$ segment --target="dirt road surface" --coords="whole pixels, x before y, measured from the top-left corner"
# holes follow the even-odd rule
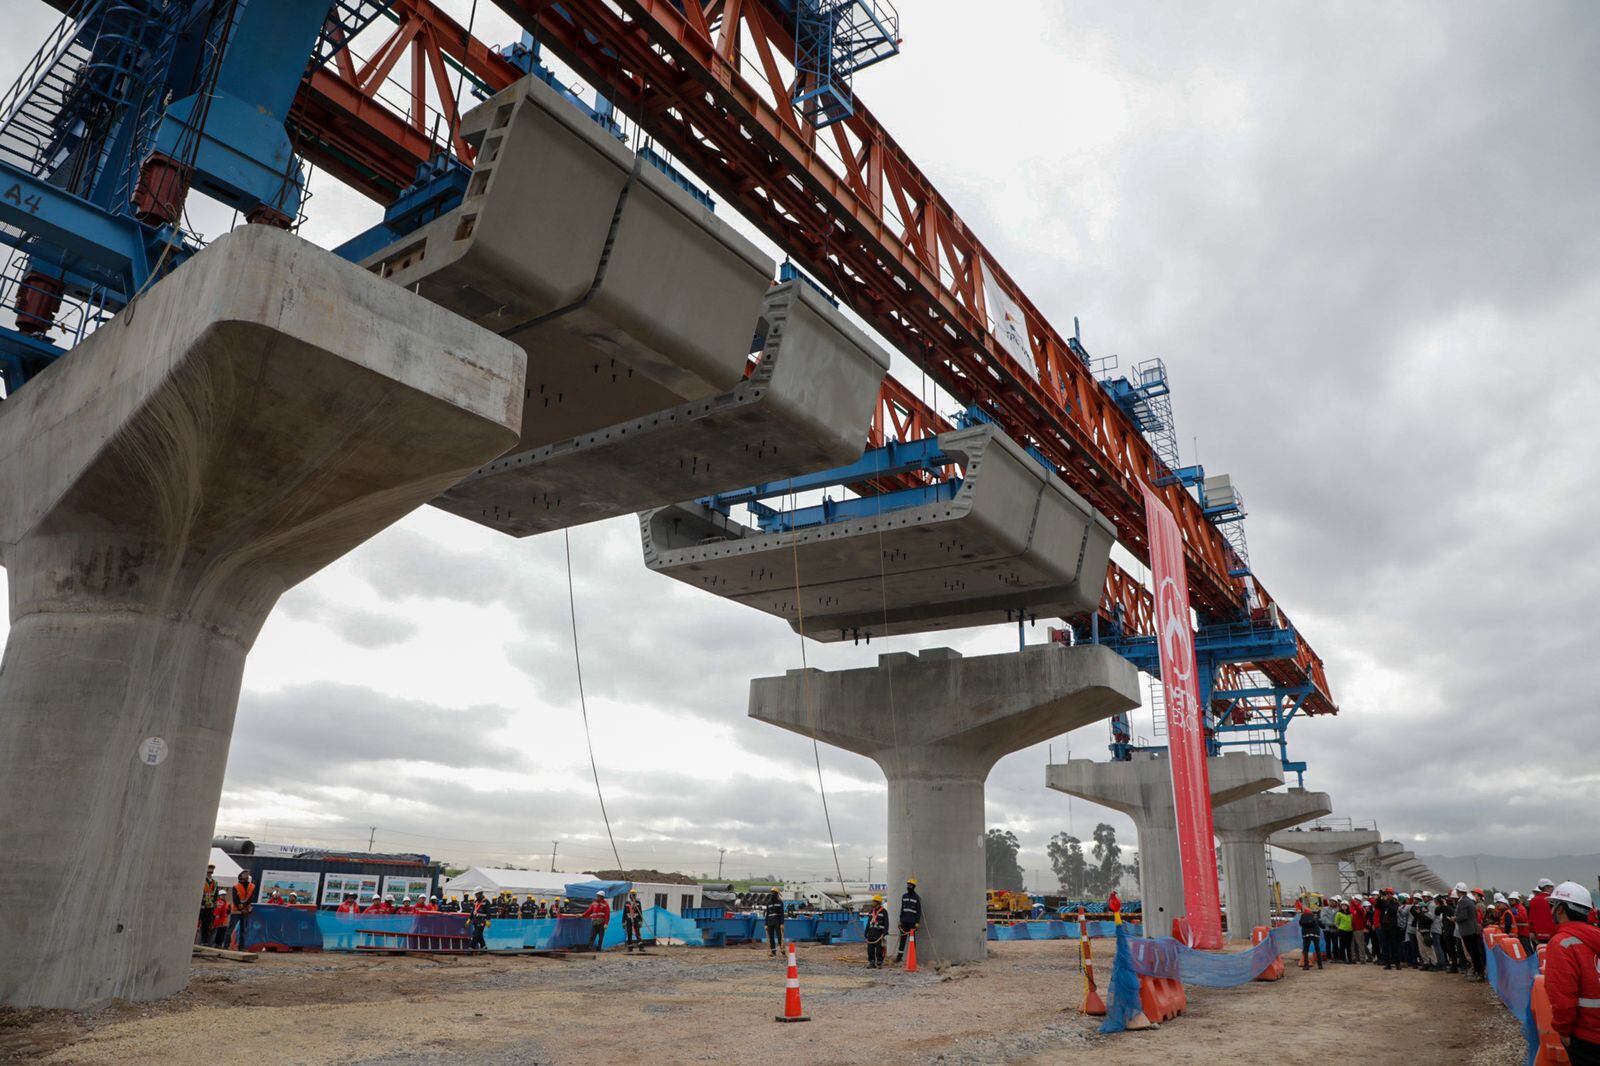
[[[94,1013],[0,1009],[0,1060],[84,1063],[214,1064],[221,1059],[254,1063],[429,1064],[446,1062],[499,1064],[734,1063],[1055,1063],[1087,1059],[1109,1066],[1239,1063],[1511,1066],[1521,1062],[1520,1032],[1487,987],[1444,974],[1387,973],[1374,966],[1341,966],[1230,990],[1190,989],[1188,1013],[1155,1032],[1104,1037],[1076,1009],[1083,993],[1073,941],[998,943],[986,964],[934,972],[867,971],[863,947],[800,946],[801,989],[810,1023],[779,1026],[785,967],[758,948],[656,948],[650,956],[449,958],[363,957],[329,953],[264,955],[254,963],[197,960],[187,990],[158,1004],[116,1004]],[[1100,974],[1109,972],[1109,943],[1096,942]]]

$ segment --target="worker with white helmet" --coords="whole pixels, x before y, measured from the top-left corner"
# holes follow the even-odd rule
[[[1456,934],[1465,950],[1466,956],[1471,962],[1471,980],[1480,981],[1485,980],[1485,955],[1480,918],[1475,899],[1464,882],[1458,882],[1455,889],[1460,895],[1455,917]]]
[[[1600,1066],[1600,929],[1589,923],[1593,907],[1592,895],[1581,885],[1571,881],[1563,883],[1550,892],[1549,899],[1555,930],[1546,949],[1545,966],[1545,989],[1550,1002],[1552,1030],[1561,1038],[1572,1066]]]
[[[1536,944],[1547,943],[1555,928],[1549,905],[1549,894],[1556,884],[1547,877],[1538,879],[1537,888],[1528,905],[1530,928]]]

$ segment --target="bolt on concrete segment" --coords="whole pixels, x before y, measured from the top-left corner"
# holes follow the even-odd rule
[[[1290,789],[1284,792],[1265,792],[1214,807],[1213,819],[1223,867],[1229,936],[1235,939],[1248,938],[1255,927],[1268,925],[1271,917],[1271,899],[1266,860],[1266,842],[1270,833],[1331,813],[1329,794]]]
[[[175,992],[186,982],[197,906],[247,652],[277,597],[510,445],[521,420],[524,355],[514,345],[282,231],[253,225],[217,240],[0,406],[0,556],[8,569],[11,625],[0,678],[0,958],[0,1002],[80,1008],[115,997],[142,1001]]]
[[[1129,761],[1098,762],[1083,759],[1047,766],[1046,786],[1129,815],[1137,829],[1141,895],[1146,927],[1154,935],[1165,935],[1173,919],[1185,912],[1181,861],[1176,828],[1170,762],[1162,753],[1136,752]],[[1234,752],[1206,759],[1213,808],[1283,785],[1281,761],[1273,756]]]
[[[529,353],[524,419],[518,450],[527,451],[729,391],[742,380],[762,297],[776,272],[773,261],[534,76],[516,82],[470,112],[463,120],[463,134],[479,148],[462,205],[363,262],[370,270],[519,343]]]
[[[1367,829],[1343,830],[1311,830],[1291,829],[1273,833],[1267,841],[1272,846],[1301,855],[1309,860],[1311,866],[1313,891],[1325,896],[1340,893],[1342,885],[1339,874],[1339,859],[1378,844],[1378,831]]]
[[[729,392],[707,400],[698,400],[536,449],[511,452],[480,469],[434,501],[438,507],[519,537],[652,508],[853,462],[861,456],[889,357],[803,281],[778,285],[767,293],[757,331],[762,357],[751,375]]]
[[[892,632],[899,635],[1002,621],[1018,608],[1045,617],[1072,616],[1096,608],[1103,587],[1115,527],[1091,505],[993,425],[940,434],[940,449],[964,465],[963,476],[954,498],[767,535],[699,505],[677,505],[640,516],[647,567],[785,619],[815,640],[832,641]]]
[[[885,773],[889,788],[889,884],[892,889],[917,876],[926,916],[916,945],[922,959],[951,963],[985,958],[984,784],[992,765],[1004,755],[1138,705],[1137,672],[1129,662],[1103,647],[1044,645],[1013,653],[966,658],[947,648],[880,656],[878,667],[837,671],[791,670],[784,676],[751,681],[749,716],[873,759]]]

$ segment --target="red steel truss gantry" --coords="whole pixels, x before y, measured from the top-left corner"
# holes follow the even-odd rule
[[[859,99],[852,115],[819,131],[795,107],[792,25],[769,0],[544,0],[497,0],[497,4],[608,98],[962,404],[981,408],[1014,438],[1046,454],[1067,482],[1115,523],[1120,544],[1147,563],[1141,486],[1151,486],[1176,517],[1183,537],[1193,606],[1221,618],[1237,617],[1247,609],[1247,592],[1227,542],[1068,343]],[[289,122],[303,155],[381,202],[392,200],[442,141],[469,163],[472,150],[457,136],[458,108],[448,67],[456,64],[494,91],[518,79],[522,72],[428,0],[395,0],[393,32],[364,62],[342,50],[304,81]],[[917,437],[945,423],[913,393],[889,378],[872,436]],[[1275,685],[1312,685],[1305,713],[1336,712],[1320,658],[1300,635],[1297,660],[1255,664]],[[1152,631],[1149,595],[1140,583],[1113,563],[1101,612],[1135,632]],[[997,292],[1022,314],[1029,367],[991,333],[987,291]],[[398,108],[380,98],[379,89],[409,50],[410,100]],[[439,131],[426,115],[429,85],[446,127]],[[1256,578],[1257,610],[1273,604]]]

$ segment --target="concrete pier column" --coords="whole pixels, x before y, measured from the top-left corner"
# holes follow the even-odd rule
[[[1170,764],[1163,753],[1139,752],[1126,762],[1071,761],[1047,767],[1046,786],[1124,813],[1134,821],[1138,834],[1141,897],[1147,935],[1167,935],[1173,918],[1185,913],[1180,854],[1176,828]],[[1213,808],[1283,785],[1281,763],[1276,757],[1235,752],[1207,759]]]
[[[1378,831],[1367,829],[1343,830],[1305,830],[1293,829],[1273,833],[1268,841],[1272,846],[1298,854],[1308,859],[1311,866],[1313,891],[1325,896],[1342,893],[1339,864],[1341,858],[1372,846],[1378,842]]]
[[[143,1001],[176,992],[187,983],[201,881],[220,794],[246,654],[278,596],[515,442],[521,414],[524,355],[516,347],[283,231],[252,225],[214,242],[0,406],[0,557],[8,571],[11,625],[0,675],[0,999],[15,1006],[86,1007],[114,997]]]
[[[1271,913],[1271,899],[1266,860],[1266,841],[1273,832],[1332,813],[1329,794],[1290,788],[1287,792],[1265,792],[1216,807],[1213,812],[1214,826],[1224,873],[1228,935],[1230,939],[1248,939],[1254,927],[1268,925]]]
[[[1129,662],[1103,647],[1049,645],[1013,653],[967,658],[944,648],[880,656],[877,667],[841,671],[791,670],[784,676],[751,681],[749,716],[872,758],[888,778],[888,878],[891,919],[897,918],[896,897],[908,877],[918,878],[925,920],[918,941],[919,957],[939,962],[972,962],[986,957],[984,850],[984,784],[990,769],[1001,756],[1108,717],[1139,702],[1137,672]]]

